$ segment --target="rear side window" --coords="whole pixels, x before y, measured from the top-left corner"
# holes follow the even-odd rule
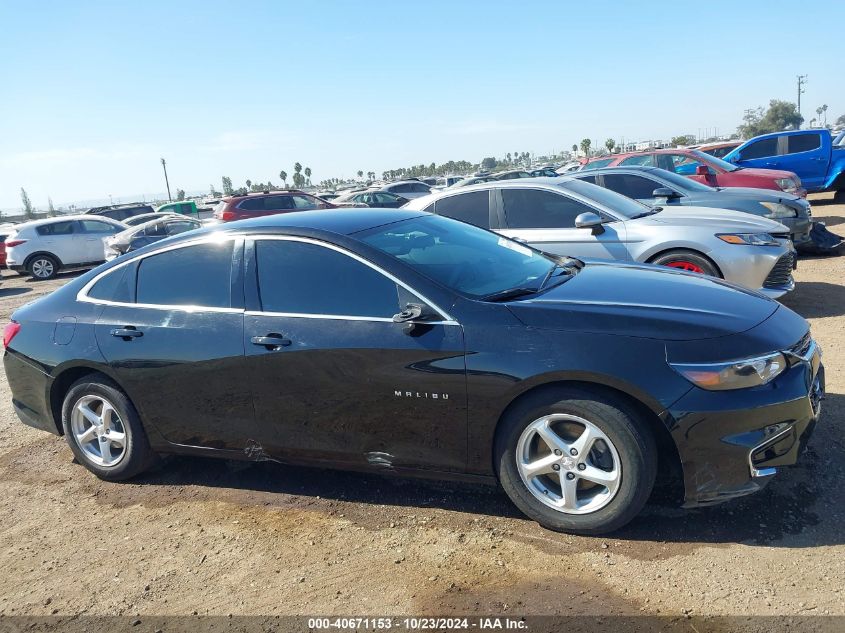
[[[777,156],[777,138],[774,137],[761,140],[753,143],[740,152],[740,159],[742,160],[759,158],[773,156]]]
[[[125,303],[131,301],[129,278],[128,272],[132,265],[124,265],[107,274],[94,284],[88,292],[88,297],[105,301],[111,301]]]
[[[258,201],[264,205],[258,208],[272,211],[281,210],[290,210],[294,208],[294,202],[291,196],[274,196],[261,199]]]
[[[489,215],[489,192],[485,190],[451,196],[436,201],[434,209],[435,213],[484,228],[490,228]]]
[[[663,185],[642,177],[628,174],[604,174],[604,186],[609,189],[627,197],[635,199],[648,199],[653,198],[653,191]]]
[[[41,225],[36,227],[36,232],[40,235],[44,236],[65,235],[69,235],[77,232],[76,221],[65,221]]]
[[[140,263],[137,276],[136,301],[141,304],[166,305],[192,305],[208,307],[230,307],[231,280],[230,282],[233,248],[233,241],[202,244],[177,249],[144,258]]]
[[[792,135],[787,137],[787,153],[790,154],[814,150],[819,148],[821,145],[821,136],[817,133],[804,134]]]
[[[374,269],[349,256],[315,244],[284,240],[258,240],[255,248],[260,298],[263,310],[269,312],[338,316],[380,317],[389,318],[398,312],[399,304],[397,287],[395,283]]]
[[[304,210],[313,209],[317,208],[319,204],[317,200],[313,198],[306,196],[299,195],[289,196],[292,200],[294,207],[299,210]]]
[[[122,227],[112,224],[96,220],[81,220],[80,223],[84,232],[91,233],[113,234],[122,230]]]
[[[198,223],[187,221],[174,221],[166,223],[166,231],[167,235],[175,235],[198,228],[202,225]]]
[[[580,202],[563,195],[543,190],[527,189],[502,189],[502,194],[506,219],[509,228],[515,229],[526,228],[555,228],[560,229],[575,228],[575,220],[578,215],[585,212],[595,212],[595,210]]]
[[[605,159],[593,161],[588,163],[581,168],[581,171],[585,171],[594,169],[598,169],[606,166],[613,162],[614,158],[608,158],[610,159]]]

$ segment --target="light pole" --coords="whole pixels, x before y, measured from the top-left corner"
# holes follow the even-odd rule
[[[166,184],[169,202],[172,202],[172,198],[171,196],[168,178],[166,168],[166,162],[163,156],[160,160],[163,168]]]
[[[801,110],[801,96],[805,91],[803,87],[807,82],[807,75],[797,75],[797,111],[800,116]],[[800,123],[799,126],[800,129]]]

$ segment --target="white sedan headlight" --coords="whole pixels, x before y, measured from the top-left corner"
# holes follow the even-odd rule
[[[796,209],[781,203],[765,202],[759,203],[771,211],[764,217],[773,218],[792,218],[797,217],[798,213]]]
[[[716,237],[723,241],[731,244],[761,246],[779,246],[779,242],[771,235],[767,233],[746,234],[738,233],[736,234],[717,234]]]
[[[699,387],[709,390],[729,390],[747,388],[766,384],[772,381],[787,368],[788,363],[783,354],[778,352],[764,356],[720,363],[685,364],[681,363],[670,365],[678,372],[688,380]]]

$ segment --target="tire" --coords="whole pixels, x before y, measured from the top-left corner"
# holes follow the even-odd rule
[[[64,399],[62,410],[62,421],[65,438],[78,461],[99,478],[108,481],[123,481],[144,472],[155,462],[156,457],[150,446],[136,409],[124,393],[108,378],[100,374],[94,374],[82,378],[72,385]],[[110,407],[113,411],[109,416],[109,424],[103,425],[104,406]],[[93,417],[86,416],[79,407],[85,407]],[[98,416],[100,424],[95,423]]]
[[[695,272],[721,278],[722,276],[714,264],[706,257],[694,251],[679,249],[666,252],[651,260],[649,263],[665,266],[682,270],[689,272]]]
[[[530,398],[520,404],[503,419],[496,436],[494,460],[497,475],[504,491],[521,511],[547,529],[585,535],[608,533],[621,528],[638,514],[648,499],[654,486],[657,469],[657,451],[654,439],[646,423],[628,403],[614,395],[577,387],[566,387]],[[521,462],[539,463],[540,458],[556,463],[558,470],[550,470],[538,477],[526,478]],[[575,457],[569,456],[573,444],[578,445],[578,429],[587,428],[582,422],[591,425],[594,439],[585,446],[593,448]],[[547,427],[558,440],[566,438],[560,445],[561,456],[554,455],[536,427],[549,420]],[[575,492],[567,510],[564,500],[563,488],[564,476]],[[599,470],[602,478],[610,478],[615,471],[615,481],[602,487],[586,478],[595,476]],[[525,460],[525,451],[537,451],[541,456],[531,455]]]
[[[32,257],[27,264],[27,270],[33,279],[42,280],[48,280],[54,278],[58,272],[59,268],[58,260],[49,255],[43,254]]]

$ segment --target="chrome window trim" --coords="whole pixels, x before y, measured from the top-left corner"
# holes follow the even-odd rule
[[[243,313],[244,308],[202,306],[196,305],[173,305],[119,302],[92,298],[87,294],[94,285],[104,277],[134,262],[156,255],[188,247],[211,242],[235,241],[244,239],[242,234],[228,235],[213,233],[213,234],[196,238],[160,249],[152,252],[130,257],[121,263],[98,274],[82,287],[77,294],[76,300],[81,302],[107,306],[132,307],[173,311],[196,312]]]
[[[366,259],[341,247],[331,243],[311,238],[289,235],[277,235],[250,235],[246,237],[254,242],[261,240],[292,241],[312,244],[333,250],[360,262],[384,276],[414,295],[440,314],[442,320],[437,322],[427,321],[418,322],[432,324],[437,323],[458,325],[457,321],[435,303],[387,271]],[[338,318],[346,320],[360,320],[379,321],[383,319],[392,322],[392,318],[382,317],[360,317],[341,315],[315,315],[311,318]],[[309,314],[295,313],[279,313],[256,311],[257,314],[284,316],[299,316],[307,318]]]
[[[256,311],[248,310],[244,312],[246,316],[262,316],[292,318],[317,319],[352,321],[377,322],[394,323],[393,319],[388,317],[377,317],[346,315],[320,314],[304,313],[296,313],[264,311]],[[440,321],[406,321],[401,323],[410,323],[422,325],[459,325],[458,321],[442,320]]]

